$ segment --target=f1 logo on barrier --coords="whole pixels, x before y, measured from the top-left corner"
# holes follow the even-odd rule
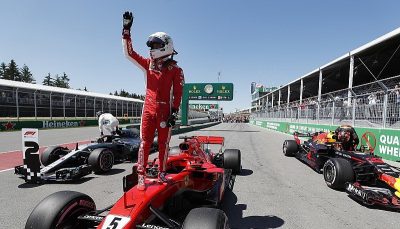
[[[23,160],[25,172],[25,179],[27,182],[36,183],[40,181],[40,167],[41,165],[39,155],[38,129],[22,129],[22,144]]]

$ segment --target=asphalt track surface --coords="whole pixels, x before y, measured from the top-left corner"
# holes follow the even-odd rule
[[[337,228],[399,228],[399,213],[385,210],[368,208],[361,205],[349,198],[346,193],[332,190],[327,187],[321,174],[318,174],[297,159],[284,157],[281,150],[283,140],[292,138],[290,136],[246,124],[224,123],[206,129],[185,134],[216,135],[225,136],[225,148],[237,148],[241,150],[243,171],[241,175],[237,176],[233,191],[225,196],[223,208],[229,218],[231,228],[302,228],[306,229]],[[124,163],[115,166],[110,175],[89,175],[78,183],[55,183],[38,186],[25,184],[10,171],[0,172],[0,185],[1,189],[0,202],[0,228],[23,228],[26,220],[32,210],[38,202],[51,193],[62,190],[71,190],[83,192],[91,196],[95,201],[98,209],[106,207],[116,201],[122,194],[122,177],[130,172],[131,163]],[[180,141],[176,135],[171,138],[171,146],[177,145]],[[83,133],[88,129],[82,129]],[[41,135],[41,139],[45,136]]]

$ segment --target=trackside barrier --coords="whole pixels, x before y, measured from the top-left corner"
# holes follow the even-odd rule
[[[360,139],[360,144],[367,146],[370,148],[374,149],[374,153],[384,159],[394,161],[400,161],[400,130],[372,128],[354,127]],[[311,133],[321,131],[326,131],[335,130],[338,126],[334,125],[308,124],[288,122],[266,121],[267,120],[252,119],[249,123],[263,128],[278,131],[283,133],[292,134],[296,131],[303,133]]]
[[[0,131],[8,131],[19,130],[23,128],[48,129],[64,128],[79,127],[94,126],[98,125],[98,119],[87,119],[89,120],[84,119],[80,120],[74,119],[69,120],[43,120],[39,121],[33,120],[8,121],[0,122]],[[137,120],[129,119],[119,119],[120,125],[127,124],[132,124],[137,123]]]
[[[99,125],[97,119],[85,119],[81,120],[77,119],[65,120],[56,120],[44,120],[38,121],[34,120],[6,121],[0,121],[0,132],[5,131],[10,131],[19,130],[23,128],[49,129],[80,127],[95,126]],[[128,125],[136,126],[140,126],[140,119],[119,119],[120,126]],[[194,122],[190,126],[195,126],[199,124],[206,123],[211,123],[207,120],[203,119],[193,119]],[[177,121],[178,127],[180,123],[180,120]]]
[[[188,126],[176,126],[176,128],[172,129],[172,135],[175,135],[189,132],[194,131],[201,129],[207,128],[221,123],[219,122],[210,122],[208,123],[199,124]],[[127,125],[127,128],[136,128],[140,130],[140,125],[138,124],[134,124],[132,125]]]

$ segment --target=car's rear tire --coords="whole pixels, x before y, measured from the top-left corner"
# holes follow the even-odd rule
[[[298,145],[296,141],[294,140],[285,140],[283,144],[283,149],[282,147],[283,153],[284,155],[288,157],[294,156],[298,151]]]
[[[241,151],[237,149],[226,149],[223,154],[224,162],[224,168],[227,169],[232,169],[232,173],[235,175],[240,174],[241,172],[242,167],[241,166]]]
[[[333,189],[341,190],[345,188],[345,184],[348,182],[353,182],[355,177],[353,168],[352,167],[351,162],[343,158],[331,158],[325,163],[323,167],[323,171],[324,179],[328,187],[332,188]]]
[[[45,166],[49,165],[68,153],[66,148],[59,146],[49,146],[51,147],[47,147],[41,155],[40,157],[41,163]]]
[[[31,213],[25,225],[25,229],[42,229],[65,228],[65,229],[80,228],[79,222],[77,221],[77,217],[88,212],[96,210],[95,204],[92,198],[85,194],[73,191],[61,191],[52,194],[48,196],[39,203],[34,209]]]
[[[88,163],[91,167],[94,173],[98,174],[105,173],[112,169],[114,162],[114,155],[112,151],[106,148],[98,148],[91,152],[88,159]]]
[[[224,212],[222,210],[213,208],[209,208],[201,207],[203,208],[198,208],[192,209],[186,217],[183,224],[182,228],[185,229],[222,229],[229,228],[228,223],[228,219]]]

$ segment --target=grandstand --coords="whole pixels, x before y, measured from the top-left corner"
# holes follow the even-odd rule
[[[262,96],[253,101],[252,118],[303,123],[328,124],[332,125],[349,124],[360,127],[368,127],[400,129],[400,64],[400,28],[397,29],[342,56],[289,83]]]
[[[91,92],[40,85],[0,79],[0,121],[19,120],[34,120],[57,119],[95,119],[97,110],[111,113],[118,118],[129,119],[138,123],[141,117],[143,102],[142,100]],[[210,121],[209,115],[205,112],[189,110],[188,117],[190,125],[208,122]]]
[[[108,112],[119,118],[136,118],[140,117],[143,104],[142,100],[90,92],[48,86],[0,79],[0,120],[18,119],[67,118],[94,118],[97,111],[101,111]]]

